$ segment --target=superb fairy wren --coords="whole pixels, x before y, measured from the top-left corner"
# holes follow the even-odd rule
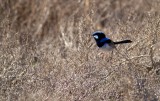
[[[93,33],[93,36],[95,40],[98,47],[102,49],[112,50],[112,49],[116,48],[117,43],[118,44],[129,43],[133,42],[130,40],[124,40],[115,42],[105,36],[104,32],[100,31],[97,31]]]

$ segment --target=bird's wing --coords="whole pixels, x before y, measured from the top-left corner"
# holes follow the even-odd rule
[[[112,41],[108,38],[104,38],[99,41],[102,43],[111,43]]]

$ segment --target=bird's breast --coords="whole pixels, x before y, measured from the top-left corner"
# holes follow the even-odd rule
[[[105,44],[101,47],[100,48],[100,49],[105,50],[111,51],[114,47],[115,46],[110,46],[109,44]]]

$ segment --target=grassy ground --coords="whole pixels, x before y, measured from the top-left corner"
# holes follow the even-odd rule
[[[0,0],[0,82],[0,100],[4,101],[80,101],[160,101],[160,31],[160,0],[33,0],[35,1],[27,0]],[[94,40],[91,35],[91,33],[97,30],[101,30],[105,32],[107,36],[114,40],[132,39],[133,43],[124,45],[117,46],[118,51],[114,50],[113,54],[99,50],[96,45]]]

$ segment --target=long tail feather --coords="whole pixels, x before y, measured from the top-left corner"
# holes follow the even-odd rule
[[[133,41],[129,40],[125,40],[121,41],[113,42],[115,44],[120,44],[127,43],[131,43]]]

